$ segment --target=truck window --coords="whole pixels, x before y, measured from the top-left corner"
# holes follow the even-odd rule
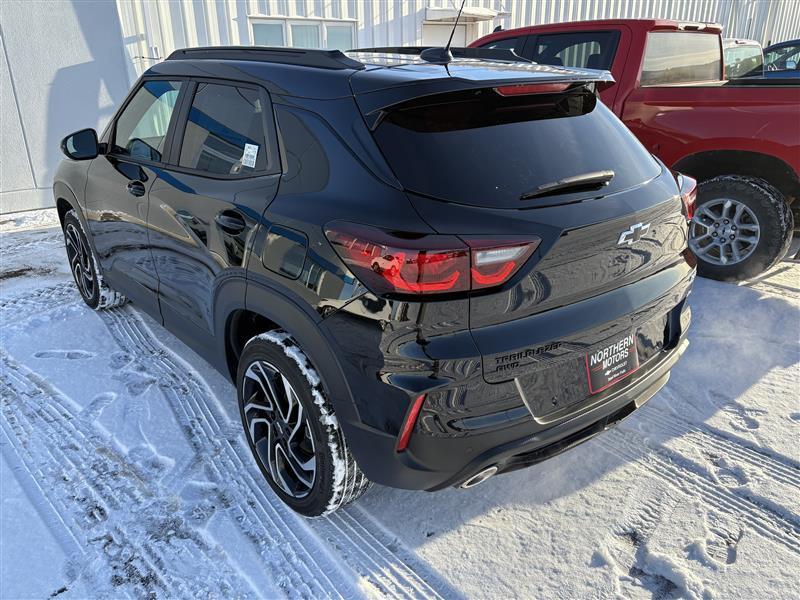
[[[481,46],[481,48],[494,49],[511,49],[518,53],[521,49],[522,43],[525,37],[510,37],[489,42]]]
[[[616,50],[619,37],[619,31],[592,31],[560,34],[547,34],[538,36],[531,59],[540,64],[606,70],[610,69]]]
[[[721,80],[722,72],[720,38],[714,34],[694,32],[671,32],[650,32],[648,37],[641,77],[641,86],[648,86],[669,84]]]

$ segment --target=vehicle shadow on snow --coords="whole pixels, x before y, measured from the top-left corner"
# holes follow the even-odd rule
[[[736,437],[747,440],[750,432],[758,428],[759,411],[748,398],[748,390],[774,368],[789,368],[800,361],[800,353],[796,342],[799,329],[797,307],[781,297],[767,296],[745,284],[737,285],[698,279],[690,299],[693,315],[689,348],[672,371],[670,382],[648,403],[625,420],[621,428],[642,433],[649,441],[661,445],[673,437],[682,435],[682,427],[670,427],[670,419],[677,420],[688,428],[700,426],[722,411]],[[376,486],[359,504],[410,547],[423,546],[438,534],[457,529],[483,515],[502,511],[506,507],[524,507],[533,510],[566,496],[576,494],[618,467],[648,455],[652,445],[627,445],[624,452],[613,452],[617,434],[611,431],[556,457],[527,469],[495,477],[470,490],[450,489],[431,494]],[[617,498],[602,497],[603,504],[622,508],[630,491],[627,486],[619,486]],[[581,536],[583,531],[560,531],[565,539]],[[784,263],[759,280],[767,281],[788,263]],[[776,289],[795,288],[782,282],[775,282]],[[494,535],[499,539],[508,532],[501,528]],[[585,526],[585,521],[574,519],[576,527]],[[573,520],[561,519],[567,528]]]

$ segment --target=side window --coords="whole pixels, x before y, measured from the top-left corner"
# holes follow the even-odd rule
[[[258,91],[249,88],[200,82],[197,87],[189,112],[179,159],[179,166],[220,175],[251,175],[257,173],[272,172],[276,171],[277,161],[273,148],[267,144],[264,127],[266,107]]]
[[[181,86],[181,82],[165,81],[146,81],[138,90],[118,118],[115,127],[112,153],[137,158],[154,161],[161,161],[165,139]]]
[[[696,32],[650,32],[648,36],[641,76],[641,86],[720,80],[722,65],[719,35]]]
[[[797,70],[800,62],[800,46],[787,46],[768,52],[765,56],[765,63],[767,66],[767,70],[773,71],[792,70]]]
[[[494,49],[509,49],[513,50],[517,49],[518,44],[521,39],[518,37],[511,37],[497,40],[490,42],[481,46],[481,48]]]
[[[558,66],[607,70],[611,68],[617,47],[619,36],[619,31],[596,31],[561,34],[540,35],[537,40],[532,59],[537,63]]]

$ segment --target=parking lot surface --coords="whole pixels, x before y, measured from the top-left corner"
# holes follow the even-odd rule
[[[460,597],[795,598],[800,596],[800,297],[800,265],[787,260],[755,280],[738,285],[698,280],[690,299],[695,316],[688,349],[660,394],[616,428],[583,445],[533,468],[493,478],[476,488],[430,494],[374,487],[359,503],[328,517],[306,521],[285,508],[265,485],[245,444],[232,385],[134,305],[100,312],[89,311],[78,295],[67,267],[62,237],[51,211],[3,221],[0,264],[2,508],[1,596],[118,597]]]

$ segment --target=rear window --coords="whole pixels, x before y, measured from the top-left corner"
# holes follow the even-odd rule
[[[648,37],[641,78],[642,86],[653,85],[721,80],[721,53],[719,36],[714,34],[691,32],[651,32]]]
[[[619,31],[591,31],[585,32],[550,34],[546,34],[538,36],[532,58],[536,63],[549,65],[607,70],[611,68],[619,37]]]
[[[548,183],[597,171],[614,170],[615,176],[603,193],[629,188],[657,176],[661,172],[658,164],[627,129],[593,94],[584,90],[557,94],[537,94],[503,97],[490,88],[430,96],[408,102],[390,111],[375,131],[375,139],[402,184],[412,192],[466,204],[491,207],[522,208],[537,205],[537,200],[519,200],[522,195]]]

